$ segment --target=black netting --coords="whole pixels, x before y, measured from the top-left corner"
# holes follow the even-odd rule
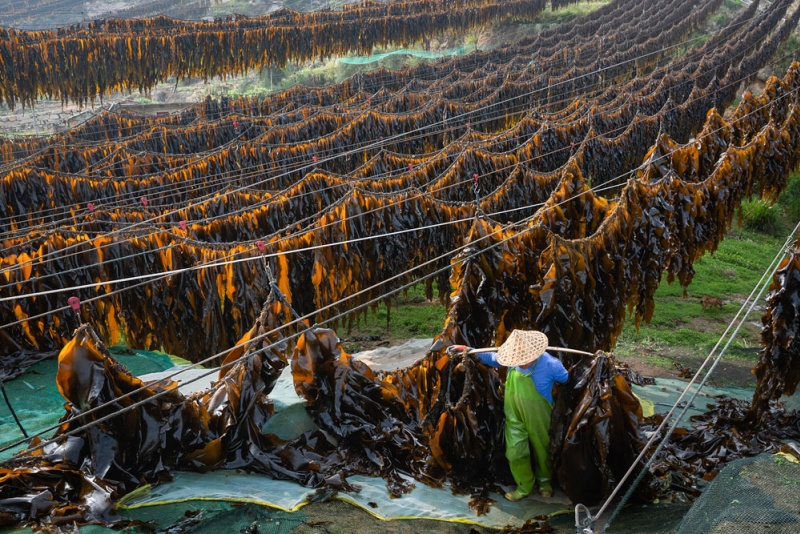
[[[677,532],[681,534],[745,532],[779,532],[794,533],[800,531],[800,464],[794,463],[780,455],[763,454],[756,457],[734,461],[724,468],[698,499],[684,518]]]

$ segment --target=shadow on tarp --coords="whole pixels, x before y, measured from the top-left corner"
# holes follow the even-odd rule
[[[58,365],[57,359],[53,358],[36,363],[27,369],[26,373],[4,384],[9,400],[23,427],[30,436],[41,430],[57,423],[64,414],[64,399],[60,394],[56,385],[56,376]],[[171,368],[175,365],[172,359],[166,354],[148,351],[132,350],[122,347],[112,347],[110,350],[115,359],[137,375],[164,371]],[[22,438],[23,436],[4,401],[0,401],[0,449]],[[10,458],[16,451],[10,450],[0,453],[0,459]]]

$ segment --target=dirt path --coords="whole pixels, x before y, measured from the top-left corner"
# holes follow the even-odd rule
[[[642,375],[657,378],[690,379],[701,366],[706,357],[697,355],[697,348],[689,347],[663,346],[650,344],[626,345],[624,352],[617,355],[620,360],[628,364],[635,371]],[[756,384],[755,376],[752,372],[757,354],[757,348],[747,352],[740,349],[727,353],[715,368],[708,382],[712,386],[736,386],[750,388],[755,388]],[[711,362],[705,366],[705,371],[710,367]]]

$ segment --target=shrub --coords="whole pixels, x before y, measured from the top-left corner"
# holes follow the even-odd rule
[[[791,221],[796,221],[800,220],[800,173],[794,173],[789,178],[786,188],[779,198],[779,204],[785,211]]]
[[[756,231],[773,235],[777,234],[779,230],[780,219],[778,210],[773,208],[767,201],[754,196],[751,200],[745,200],[742,204],[743,227]]]

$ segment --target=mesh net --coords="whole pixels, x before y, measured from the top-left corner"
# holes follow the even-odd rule
[[[748,533],[752,532],[791,533],[800,532],[800,465],[780,455],[763,454],[756,457],[735,461],[725,467],[697,500],[683,520],[677,532],[681,534],[698,533]]]

